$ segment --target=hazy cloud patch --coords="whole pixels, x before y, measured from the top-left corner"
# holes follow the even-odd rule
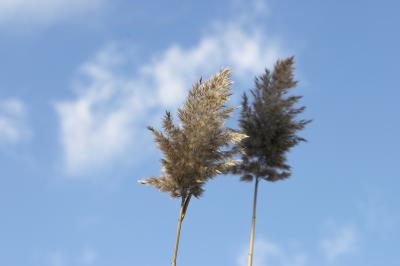
[[[15,26],[22,26],[22,28],[30,27],[34,25],[50,25],[61,21],[70,20],[79,16],[94,12],[100,9],[105,4],[106,0],[0,0],[0,28],[4,27],[8,29]]]
[[[26,123],[26,119],[27,113],[25,104],[21,100],[15,99],[7,99],[5,100],[0,100],[0,143],[15,144],[19,142],[26,137],[28,129]]]
[[[321,241],[320,246],[326,258],[329,262],[333,262],[340,257],[354,253],[358,248],[358,234],[354,226],[342,226],[342,227],[334,229],[329,236],[325,238]]]
[[[98,253],[92,248],[84,248],[79,251],[75,253],[70,253],[63,250],[58,250],[50,252],[45,258],[45,265],[52,266],[69,266],[73,265],[80,266],[90,266],[95,265],[98,260]]]

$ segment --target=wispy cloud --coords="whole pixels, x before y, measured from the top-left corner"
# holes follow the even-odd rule
[[[134,59],[113,45],[99,51],[93,59],[83,64],[80,68],[82,79],[79,86],[75,86],[76,99],[60,101],[55,104],[60,120],[60,139],[65,151],[64,156],[68,172],[74,176],[100,165],[106,165],[128,151],[132,154],[133,140],[141,139],[140,130],[152,119],[151,114],[160,113],[163,109],[176,107],[183,99],[191,84],[201,76],[207,75],[225,66],[231,66],[238,79],[252,80],[255,74],[263,70],[265,66],[271,66],[282,52],[278,43],[267,37],[264,30],[256,27],[250,31],[238,23],[231,23],[218,25],[192,46],[186,47],[176,44],[170,46],[143,65],[137,68],[134,75],[124,75],[124,71],[120,71]]]
[[[277,244],[267,240],[263,239],[257,239],[255,242],[255,251],[253,259],[253,265],[256,266],[302,266],[307,265],[307,254],[300,252],[290,252],[284,249]],[[248,250],[246,247],[243,251],[237,261],[237,266],[246,266],[248,257]]]
[[[320,244],[322,250],[325,256],[329,262],[333,262],[340,257],[350,254],[358,250],[358,237],[357,232],[354,226],[343,226],[334,230],[330,236],[322,240]]]
[[[46,261],[48,266],[65,266],[66,264],[66,258],[64,254],[60,251],[54,251],[47,256]]]
[[[106,0],[0,0],[0,27],[10,27],[17,25],[32,26],[32,24],[37,24],[48,25],[74,17],[98,10],[103,5]]]
[[[316,236],[315,245],[309,245],[305,248],[301,248],[297,243],[281,245],[280,243],[261,238],[256,239],[255,243],[253,261],[253,266],[288,266],[333,265],[338,265],[339,259],[348,259],[349,255],[353,255],[361,250],[359,245],[360,243],[360,233],[354,225],[345,225],[339,226],[333,223],[329,223],[328,234],[322,237]],[[246,246],[236,261],[238,266],[243,266],[247,265],[248,253],[248,246]]]
[[[27,135],[26,116],[26,108],[23,102],[19,100],[15,99],[7,99],[5,100],[0,100],[0,143],[14,144],[20,141]]]

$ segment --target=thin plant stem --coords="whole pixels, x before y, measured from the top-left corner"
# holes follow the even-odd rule
[[[250,236],[250,244],[248,258],[248,266],[252,266],[253,259],[254,243],[255,228],[256,220],[256,215],[257,197],[258,189],[259,177],[256,177],[255,180],[254,196],[253,201],[253,209],[252,220]]]
[[[182,223],[184,219],[186,212],[188,206],[192,195],[190,194],[184,198],[182,196],[182,200],[181,207],[178,219],[178,224],[177,228],[175,245],[172,260],[172,266],[176,266],[176,261],[178,252],[180,236],[181,229]]]

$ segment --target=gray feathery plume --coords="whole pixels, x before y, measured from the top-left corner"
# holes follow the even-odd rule
[[[284,60],[278,60],[274,67],[272,74],[267,68],[264,74],[255,79],[255,89],[251,90],[253,100],[251,104],[246,94],[243,95],[241,117],[239,122],[242,133],[248,136],[239,143],[240,149],[242,149],[242,162],[232,167],[229,171],[236,174],[241,174],[241,180],[250,182],[255,178],[255,185],[253,199],[253,212],[250,239],[250,245],[248,259],[248,266],[252,266],[255,228],[258,185],[260,179],[271,181],[282,180],[288,178],[291,174],[290,167],[287,162],[286,155],[289,150],[301,142],[306,140],[302,137],[298,136],[297,132],[303,129],[312,120],[296,119],[298,115],[304,111],[305,107],[295,107],[295,105],[303,96],[289,96],[288,92],[298,84],[294,79],[294,58],[290,57]]]

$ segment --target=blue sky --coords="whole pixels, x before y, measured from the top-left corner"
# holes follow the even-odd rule
[[[239,1],[194,1],[26,0],[0,1],[0,266],[119,266],[136,265],[155,266],[168,265],[172,252],[179,202],[151,188],[138,185],[136,180],[160,173],[160,155],[145,127],[149,125],[159,127],[161,114],[167,109],[174,111],[180,105],[192,83],[201,76],[205,77],[225,66],[232,67],[234,84],[231,104],[238,105],[242,92],[252,87],[253,78],[277,59],[292,55],[296,56],[296,76],[300,82],[296,92],[305,95],[301,102],[308,107],[303,117],[315,120],[301,134],[310,141],[295,148],[288,155],[293,171],[292,177],[284,182],[260,184],[254,266],[312,266],[331,265],[396,266],[400,260],[397,247],[400,234],[399,181],[398,169],[400,142],[399,108],[396,101],[400,96],[397,79],[400,39],[397,33],[400,22],[397,11],[400,7],[396,1]],[[207,184],[204,197],[191,202],[183,227],[178,265],[243,266],[247,250],[251,213],[252,185],[239,182],[237,176],[221,176]],[[237,112],[229,123],[234,126]]]

